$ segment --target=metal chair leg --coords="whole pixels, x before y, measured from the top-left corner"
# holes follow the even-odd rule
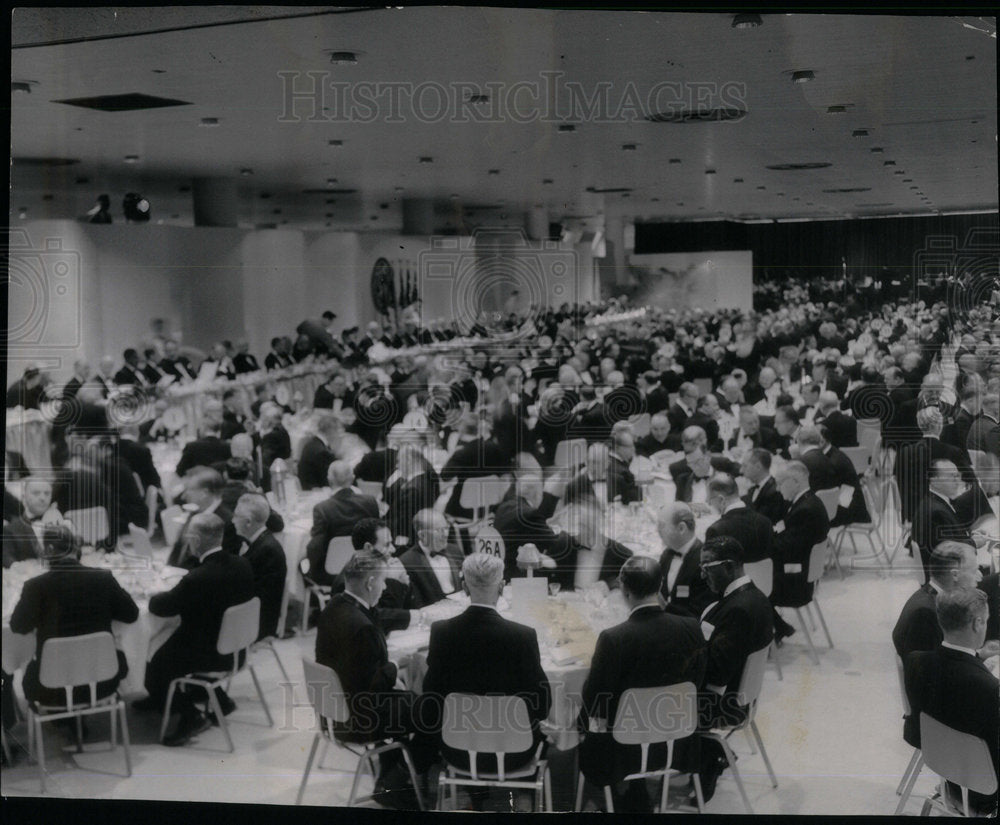
[[[830,648],[833,649],[834,645],[830,634],[818,602],[814,600],[813,605],[818,616],[822,627]]]
[[[231,737],[226,719],[222,712],[218,697],[214,689],[210,687],[206,687],[210,703],[226,739],[230,754],[235,751],[234,745]]]
[[[290,683],[290,680],[282,661],[272,641],[268,645],[276,660],[283,677],[285,683]]]
[[[613,813],[614,809],[612,793],[610,786],[604,786],[604,793],[606,809],[607,813]]]
[[[808,644],[814,664],[818,665],[820,664],[817,652],[814,645],[806,622],[805,621],[799,608],[794,608],[798,617]]]
[[[442,771],[439,777],[439,783],[437,803],[437,811],[444,811],[444,801],[446,788],[444,779],[446,774]]]
[[[265,698],[253,665],[248,663],[247,667],[250,673],[267,719],[269,728],[274,726],[274,725],[272,716],[267,702]]]
[[[357,794],[357,790],[364,767],[369,764],[371,757],[366,751],[359,760],[355,773],[347,805],[349,807],[353,807]],[[374,767],[372,771],[374,775]]]
[[[425,810],[423,799],[421,794],[416,771],[410,754],[407,748],[401,744],[400,748],[409,773],[418,804],[418,808],[421,812]]]
[[[117,736],[116,725],[118,705],[114,704],[110,713],[110,747],[113,752],[116,746]]]
[[[705,804],[699,774],[696,772],[692,774],[692,781],[694,786],[696,799],[697,808],[699,813],[703,813]]]
[[[665,813],[667,808],[668,788],[669,784],[668,779],[668,772],[666,772],[662,775],[661,790],[661,796],[659,808],[654,812],[662,814]]]
[[[747,810],[747,813],[753,815],[754,812],[745,788],[739,771],[736,765],[736,760],[735,755],[725,739],[721,738],[719,739],[725,751],[727,762]]]
[[[922,753],[916,750],[908,767],[909,775],[906,785],[901,794],[900,799],[895,811],[895,815],[900,816],[912,792],[913,787],[921,771],[923,764]],[[925,806],[921,813],[921,816],[928,816],[929,804],[925,804]]]
[[[77,715],[75,718],[75,735],[76,739],[77,753],[83,753],[83,719],[81,715]]]
[[[546,766],[543,778],[544,785],[545,805],[545,810],[548,812],[554,812],[552,797],[551,774],[547,765]]]
[[[778,782],[757,727],[755,721],[751,721],[749,728],[753,736],[756,741],[768,773],[772,782],[772,786],[776,789],[778,786]]]
[[[45,777],[46,771],[45,763],[44,744],[41,727],[42,723],[39,717],[36,714],[33,718],[35,729],[36,755],[36,759],[39,771],[41,793],[45,793],[46,789]]]
[[[119,699],[117,709],[121,717],[121,737],[128,777],[132,777],[132,766],[130,750],[130,737],[127,720],[125,703]],[[112,718],[114,718],[114,712],[112,712]]]
[[[783,681],[783,675],[777,647],[772,639],[769,649],[769,658],[773,663],[775,665],[779,681]]]
[[[301,805],[302,800],[312,766],[322,734],[318,731],[313,740],[301,782],[298,791],[295,803],[296,806]]]
[[[576,798],[574,810],[576,812],[580,812],[582,808],[584,789],[584,785],[585,781],[582,773],[578,773],[577,788]]]
[[[161,725],[159,740],[162,743],[165,737],[171,713],[172,701],[177,688],[177,681],[171,681],[168,690]]]
[[[912,770],[920,757],[920,750],[915,749],[904,773],[901,778],[896,790],[896,795],[900,796],[904,788]]]

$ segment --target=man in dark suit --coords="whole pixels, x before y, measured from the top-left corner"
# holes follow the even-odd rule
[[[665,603],[667,611],[677,615],[697,618],[715,598],[700,570],[700,551],[703,543],[695,536],[695,517],[689,506],[682,502],[675,502],[662,507],[657,516],[657,531],[664,545],[659,561],[662,574],[661,596]]]
[[[849,487],[851,491],[850,499],[843,498],[838,501],[837,513],[831,521],[831,527],[855,523],[869,523],[871,520],[861,487],[861,481],[852,461],[839,449],[829,442],[827,426],[825,422],[816,427],[821,439],[821,451],[829,460],[834,469],[837,485],[845,496]],[[841,502],[848,501],[846,506]]]
[[[644,780],[633,781],[623,788],[622,778],[640,769],[640,749],[636,746],[622,746],[615,743],[611,732],[622,695],[627,689],[669,686],[687,682],[700,686],[704,680],[706,660],[705,641],[696,618],[673,615],[665,611],[659,600],[663,577],[660,566],[653,558],[637,556],[625,562],[620,571],[621,593],[630,612],[627,620],[602,632],[597,641],[589,673],[582,689],[581,727],[594,729],[602,723],[606,730],[587,733],[579,749],[580,769],[589,782],[600,787],[611,785],[617,794],[616,811],[652,812]],[[693,737],[675,744],[673,766],[697,765],[696,751],[692,753]],[[648,770],[664,767],[668,749],[661,745],[650,748]]]
[[[231,457],[230,444],[220,438],[221,423],[208,418],[203,422],[203,433],[202,437],[187,443],[183,448],[181,457],[176,468],[177,475],[182,477],[193,467],[202,466],[209,467],[220,462],[224,462]]]
[[[739,425],[733,433],[727,444],[728,449],[739,448],[745,453],[752,449],[761,448],[771,451],[777,451],[780,447],[780,441],[776,431],[768,427],[761,426],[759,413],[752,407],[747,405],[741,405],[738,412]]]
[[[665,450],[679,451],[681,447],[680,433],[671,431],[668,417],[663,413],[658,413],[650,418],[650,433],[636,440],[635,445],[637,454],[648,457]]]
[[[339,445],[343,431],[342,425],[333,414],[324,414],[317,419],[315,434],[306,438],[302,446],[298,462],[298,476],[303,491],[321,487],[326,484],[328,467],[337,457],[335,451]]]
[[[608,456],[608,482],[610,501],[620,500],[624,504],[641,500],[642,494],[629,467],[636,454],[634,436],[626,424],[620,424],[617,428],[613,428]]]
[[[562,467],[543,484],[540,475],[525,475],[517,479],[511,490],[497,508],[494,519],[494,525],[504,542],[506,555],[505,572],[506,579],[524,575],[524,571],[517,567],[518,548],[531,543],[543,554],[553,560],[568,558],[571,551],[572,541],[566,533],[556,533],[548,523],[565,492],[568,481],[568,470]]]
[[[249,346],[247,341],[242,340],[237,343],[237,352],[233,358],[233,365],[237,374],[245,374],[259,371],[261,368],[255,356],[249,353]]]
[[[812,492],[831,489],[838,487],[837,474],[831,461],[822,451],[822,439],[816,427],[803,425],[799,428],[795,441],[797,448],[797,459],[809,470],[809,486]]]
[[[5,524],[3,532],[3,568],[9,568],[13,563],[28,560],[41,559],[43,550],[42,537],[46,522],[61,522],[61,517],[56,509],[50,510],[52,503],[52,484],[43,478],[29,477],[22,484],[22,501],[18,503],[19,514],[14,516]]]
[[[138,353],[135,349],[129,348],[124,351],[123,356],[125,362],[123,366],[114,376],[115,383],[120,386],[129,385],[140,387],[148,387],[150,383],[144,374],[140,366],[140,361]]]
[[[281,337],[276,337],[271,339],[271,350],[265,357],[265,369],[269,371],[285,368],[294,364],[289,354],[288,339]]]
[[[710,455],[704,448],[697,448],[682,459],[670,465],[670,471],[675,481],[676,501],[702,504],[707,502],[708,481],[719,472],[735,475],[738,471],[738,465],[723,456]]]
[[[668,391],[662,386],[660,373],[653,370],[648,370],[637,377],[637,384],[643,395],[646,410],[651,416],[666,411],[670,406]]]
[[[80,565],[78,543],[69,528],[62,524],[47,524],[41,536],[42,553],[49,569],[25,583],[10,620],[10,629],[17,634],[35,633],[36,637],[36,653],[26,667],[22,684],[25,696],[29,701],[58,706],[65,706],[66,696],[62,689],[47,688],[40,683],[39,671],[44,644],[48,639],[77,636],[100,632],[112,632],[111,622],[134,623],[140,612],[130,595],[123,590],[110,571]],[[123,653],[118,650],[118,671],[115,676],[97,684],[96,696],[102,698],[111,695],[128,672],[128,664]],[[89,702],[89,692],[85,686],[74,689],[74,702]]]
[[[373,553],[359,552],[344,567],[345,590],[331,598],[318,620],[315,653],[317,663],[332,668],[337,674],[347,698],[351,718],[345,723],[334,723],[334,732],[339,740],[349,742],[371,742],[386,738],[401,738],[415,730],[414,708],[415,694],[399,687],[397,666],[389,660],[385,636],[372,609],[379,601],[385,586],[386,564],[383,558]],[[410,746],[411,754],[418,771],[426,769],[432,752]],[[397,765],[386,759],[382,763],[381,782],[384,786],[387,773]]]
[[[818,410],[813,422],[814,425],[824,424],[828,430],[830,443],[837,448],[858,446],[857,421],[851,416],[839,411],[840,401],[836,394],[831,391],[827,391],[820,394],[818,405]]]
[[[956,410],[952,424],[947,430],[942,432],[942,439],[951,444],[962,449],[968,449],[968,437],[973,421],[981,414],[983,397],[985,388],[982,378],[977,374],[973,373],[965,381],[960,388],[959,395],[960,404]]]
[[[540,729],[541,722],[547,718],[551,704],[551,692],[549,682],[542,668],[537,637],[534,629],[503,618],[497,613],[496,604],[504,588],[503,561],[492,554],[477,553],[467,556],[462,566],[463,588],[470,598],[470,605],[461,615],[432,624],[423,689],[426,701],[440,708],[449,693],[518,696],[525,700],[534,737],[533,745],[521,752],[506,754],[505,770],[512,771],[530,761],[545,738]],[[468,752],[454,750],[442,744],[441,753],[449,763],[465,770],[469,767]],[[477,771],[494,772],[498,769],[493,754],[479,754],[477,758]],[[429,725],[433,731],[440,732],[440,716]]]
[[[395,473],[398,465],[398,450],[392,449],[377,450],[366,453],[360,461],[354,466],[354,474],[356,479],[368,482],[376,482],[383,483]]]
[[[980,453],[976,455],[975,466],[977,481],[952,501],[953,506],[961,522],[968,525],[972,529],[976,528],[984,517],[991,518],[996,517],[989,500],[1000,493],[1000,458],[989,453]]]
[[[809,471],[802,462],[792,461],[787,464],[776,478],[779,491],[788,503],[788,509],[783,520],[774,525],[775,536],[774,543],[775,575],[771,601],[775,606],[800,607],[811,601],[813,585],[807,582],[810,558],[814,546],[826,540],[830,524],[824,505],[810,489]],[[775,613],[776,637],[778,641],[794,632],[793,628]]]
[[[158,472],[155,467],[150,450],[146,445],[139,442],[139,427],[132,425],[128,425],[119,428],[119,437],[117,443],[118,452],[128,465],[131,471],[139,476],[144,491],[149,487],[161,487],[161,480]]]
[[[171,375],[179,382],[190,381],[197,377],[197,373],[188,358],[180,354],[177,342],[168,338],[164,343],[164,355],[159,364],[160,369],[167,374]]]
[[[188,528],[198,514],[215,514],[227,526],[231,534],[229,541],[223,540],[227,552],[238,553],[239,545],[233,546],[232,542],[235,536],[230,525],[232,518],[232,511],[223,503],[221,495],[225,482],[217,470],[206,467],[199,467],[192,470],[185,479],[183,495],[184,501],[195,506],[197,510],[189,516],[181,530],[168,558],[168,565],[191,569],[197,565],[198,558],[194,548],[189,546],[189,540],[196,537],[189,535]]]
[[[772,608],[767,598],[754,585],[743,569],[743,552],[738,541],[729,536],[722,536],[706,542],[701,551],[701,568],[713,593],[720,599],[706,609],[701,618],[701,629],[708,642],[706,672],[699,698],[699,729],[709,729],[715,726],[737,724],[745,718],[747,709],[738,702],[738,691],[744,667],[749,655],[768,646],[773,638]],[[712,740],[704,739],[701,743],[701,765],[699,771],[705,802],[712,798],[719,776],[728,764],[721,746]]]
[[[194,672],[224,670],[233,666],[233,656],[220,656],[216,648],[224,612],[230,607],[244,603],[255,597],[253,571],[250,561],[222,550],[224,523],[215,513],[198,513],[186,526],[187,543],[199,563],[172,590],[152,596],[149,605],[150,614],[163,617],[180,616],[181,625],[156,652],[148,663],[145,678],[148,699],[134,705],[136,709],[162,710],[171,679]],[[184,691],[176,691],[172,710],[181,714],[174,731],[164,739],[164,744],[171,746],[182,745],[211,724],[209,718],[197,708],[191,695]],[[233,706],[230,699],[226,704],[230,711]]]
[[[8,388],[6,396],[6,408],[11,409],[19,406],[25,409],[39,409],[39,403],[43,395],[44,387],[42,383],[42,374],[37,365],[32,364],[25,368],[22,378],[17,380]]]
[[[708,483],[707,503],[719,516],[718,520],[706,529],[706,541],[719,536],[730,536],[738,540],[743,550],[743,559],[746,564],[772,558],[773,554],[773,525],[767,518],[756,511],[747,507],[739,496],[739,491],[735,480],[727,474],[718,473]]]
[[[752,483],[743,499],[744,503],[769,520],[772,526],[782,520],[787,510],[787,503],[778,490],[776,482],[770,473],[772,454],[765,449],[759,448],[751,451],[743,456],[740,467],[740,474]]]
[[[345,461],[334,461],[329,466],[327,479],[333,491],[330,497],[314,506],[310,539],[307,546],[307,557],[309,561],[309,578],[319,585],[330,586],[332,579],[325,569],[328,546],[333,538],[350,536],[356,522],[362,518],[379,518],[378,502],[372,497],[362,494],[353,486],[354,476],[350,467]]]
[[[689,418],[685,428],[696,426],[701,428],[706,434],[708,448],[710,452],[721,452],[725,446],[720,436],[719,419],[721,412],[717,397],[712,393],[708,393],[698,399],[695,415]]]
[[[424,509],[415,514],[413,527],[417,538],[416,543],[401,555],[400,559],[410,579],[413,595],[413,603],[416,608],[421,608],[439,601],[461,589],[460,574],[462,554],[460,549],[447,543],[450,530],[448,523],[442,514],[430,509]]]
[[[699,393],[697,386],[690,382],[684,382],[679,387],[677,401],[668,408],[667,415],[670,423],[671,431],[682,432],[688,425],[689,420],[695,415]]]
[[[242,410],[242,395],[236,390],[230,389],[225,391],[222,397],[223,405],[221,432],[221,438],[226,441],[231,440],[236,434],[246,433],[245,422],[245,417]]]
[[[947,460],[939,459],[933,461],[929,472],[928,491],[918,504],[913,516],[912,537],[918,547],[924,567],[926,581],[929,558],[932,549],[943,541],[949,540],[975,546],[968,525],[961,520],[951,501],[957,497],[963,484],[959,471],[953,463]]]
[[[989,380],[985,393],[982,398],[980,414],[971,422],[965,445],[968,450],[976,450],[989,453],[1000,458],[1000,399],[1000,378],[994,377]]]
[[[566,504],[589,501],[598,502],[603,504],[618,500],[625,504],[639,499],[639,491],[633,476],[624,461],[612,456],[606,444],[594,442],[588,447],[586,467],[575,476],[568,484],[563,498]],[[622,434],[623,437],[632,438],[627,434]]]
[[[937,460],[948,460],[959,469],[964,479],[970,483],[976,480],[966,451],[942,441],[940,437],[944,422],[940,412],[936,407],[926,407],[917,413],[917,424],[923,436],[918,440],[899,448],[894,471],[901,498],[901,513],[903,522],[913,522],[915,509],[918,503],[926,497],[931,464]]]
[[[278,541],[267,527],[267,521],[271,514],[271,508],[263,495],[248,492],[238,499],[232,518],[232,524],[238,537],[245,542],[241,555],[250,562],[254,579],[254,593],[261,601],[258,640],[276,635],[286,583],[287,565],[285,553]]]
[[[934,650],[913,652],[905,663],[904,683],[912,714],[917,720],[922,712],[952,729],[983,739],[992,757],[994,770],[1000,779],[1000,765],[996,745],[1000,738],[1000,705],[997,701],[1000,683],[976,654],[985,641],[988,613],[986,593],[973,588],[957,587],[936,598],[936,613],[945,640]],[[974,815],[985,816],[996,815],[997,793],[987,795],[969,791],[969,803]],[[947,792],[961,808],[961,797],[956,787],[949,782]]]
[[[270,468],[274,461],[280,458],[285,461],[291,458],[291,443],[289,434],[282,424],[282,411],[277,405],[269,404],[261,407],[257,448],[260,452],[262,473],[261,484],[265,492],[271,490]]]
[[[440,479],[442,483],[456,480],[445,508],[445,514],[453,518],[469,519],[473,518],[473,512],[461,506],[461,497],[466,479],[502,474],[509,469],[509,463],[504,455],[494,442],[479,436],[479,422],[476,414],[470,413],[463,417],[460,427],[459,443],[442,468]]]

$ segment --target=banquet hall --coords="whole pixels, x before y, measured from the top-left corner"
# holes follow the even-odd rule
[[[11,139],[3,552],[3,796],[441,811],[833,815],[996,815],[1000,646],[1000,310],[995,17],[433,7],[196,7],[16,9],[12,18]]]

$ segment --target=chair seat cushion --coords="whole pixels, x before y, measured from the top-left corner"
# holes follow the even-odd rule
[[[531,777],[535,775],[538,768],[538,764],[537,760],[533,760],[525,766],[513,769],[505,773],[504,779],[515,779]],[[445,760],[445,764],[447,769],[455,774],[460,778],[471,778],[471,771],[454,766]],[[493,773],[485,773],[481,772],[476,775],[478,779],[486,781],[500,781],[499,774]]]

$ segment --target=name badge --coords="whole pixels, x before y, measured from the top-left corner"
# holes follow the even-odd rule
[[[802,572],[803,568],[802,564],[786,564],[783,566],[785,574],[798,574]]]
[[[704,621],[700,623],[703,636],[706,640],[710,639],[714,630],[714,625]]]
[[[784,531],[785,527],[783,520],[775,524],[773,528],[775,533],[780,533]]]
[[[685,598],[683,599],[689,598],[690,594],[689,592],[690,588],[686,585],[678,585],[676,588],[676,598],[680,599]]]

